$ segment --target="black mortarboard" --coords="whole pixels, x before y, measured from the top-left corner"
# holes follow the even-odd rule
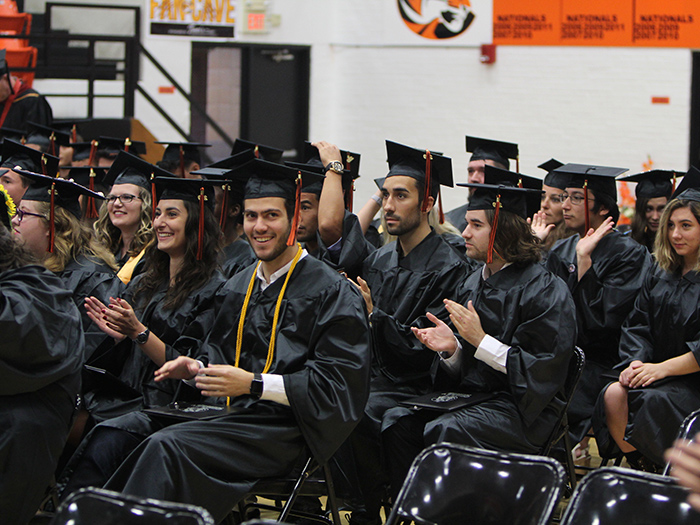
[[[544,179],[543,184],[547,186],[562,190],[566,190],[566,185],[568,181],[568,176],[555,172],[556,169],[564,165],[565,164],[553,158],[539,165],[537,167],[548,172]]]
[[[427,211],[427,196],[440,197],[439,185],[453,187],[453,179],[451,158],[442,156],[436,152],[418,149],[387,140],[386,139],[387,161],[390,168],[386,178],[394,176],[408,176],[424,184],[425,190],[422,201],[422,211]],[[441,204],[440,205],[440,223],[445,222]]]
[[[514,143],[505,142],[489,139],[470,136],[466,136],[466,151],[472,153],[470,160],[491,160],[500,164],[508,170],[510,167],[509,159],[514,159],[518,163],[519,156],[518,145]],[[519,172],[519,164],[515,169]]]
[[[74,143],[78,141],[79,131],[82,126],[89,123],[93,121],[93,119],[87,118],[86,119],[68,120],[64,120],[58,121],[54,120],[52,124],[56,129],[67,133],[70,135],[70,142]]]
[[[667,170],[652,170],[628,176],[618,179],[623,182],[636,182],[635,195],[637,199],[648,199],[660,197],[665,197],[669,200],[674,190],[677,177],[682,177],[685,173]]]
[[[117,184],[135,184],[147,190],[151,190],[151,179],[155,177],[172,177],[172,174],[136,156],[124,151],[120,151],[105,178],[105,184],[109,186]]]
[[[146,146],[145,142],[139,141],[132,141],[129,137],[123,138],[108,137],[100,136],[98,139],[98,147],[101,154],[112,155],[117,155],[120,151],[124,151],[128,153],[139,155],[146,155]]]
[[[185,161],[193,162],[201,166],[202,162],[200,148],[209,147],[211,144],[187,142],[156,142],[156,144],[167,145],[160,163],[161,167],[174,173],[179,167],[180,173],[175,174],[179,176],[184,176],[185,170]]]
[[[225,229],[227,217],[227,210],[231,203],[242,205],[243,199],[243,194],[245,185],[245,181],[235,179],[233,175],[237,165],[234,166],[225,168],[208,166],[191,173],[191,175],[199,175],[204,179],[216,181],[221,181],[221,187],[223,191],[223,197],[219,222],[222,231]],[[252,151],[244,152],[245,155],[249,155],[254,159]],[[239,158],[242,155],[238,154]]]
[[[70,144],[73,149],[73,156],[72,158],[73,162],[85,160],[90,158],[91,153],[93,146],[93,142],[75,142]]]
[[[107,173],[107,168],[99,167],[82,166],[80,167],[71,167],[67,178],[88,189],[100,193],[107,190],[107,185],[105,181]],[[98,209],[93,198],[88,196],[86,208],[86,218],[95,220],[98,216]]]
[[[58,156],[59,150],[59,146],[70,146],[70,134],[33,122],[27,122],[30,131],[26,139],[26,144],[35,144],[41,146],[43,150],[52,155]]]
[[[303,170],[317,175],[322,178],[320,180],[307,178],[302,181],[302,186],[301,191],[304,193],[312,193],[319,197],[322,193],[324,178],[325,180],[325,169],[321,163],[320,158],[316,159],[312,158],[308,162],[304,163],[291,162],[287,161],[284,164],[289,167],[296,170]]]
[[[278,163],[282,162],[282,157],[284,150],[236,138],[231,151],[232,156],[247,150],[253,150],[255,157],[271,162]]]
[[[554,170],[558,175],[568,176],[567,188],[578,188],[589,189],[594,192],[604,194],[610,196],[616,203],[617,199],[617,182],[616,177],[629,170],[622,168],[582,164],[568,163]],[[584,191],[585,200],[584,204],[585,210],[585,231],[589,231],[590,221],[590,216],[588,206],[588,192]]]
[[[15,129],[2,127],[0,130],[0,139],[7,139],[15,141],[24,144],[26,141],[26,132],[22,130]]]
[[[219,168],[232,169],[240,166],[256,158],[255,151],[252,149],[247,149],[232,155],[207,166],[207,168]]]
[[[378,188],[380,190],[382,190],[384,185],[385,177],[380,177],[382,178],[377,178],[373,179],[375,184]]]
[[[691,166],[690,170],[684,175],[682,180],[672,195],[670,199],[678,199],[691,200],[700,202],[700,170],[693,166]]]
[[[295,214],[291,219],[292,225],[290,236],[287,241],[287,245],[293,245],[296,238],[296,231],[299,221],[299,202],[302,185],[322,180],[322,175],[303,170],[292,168],[288,166],[263,160],[257,158],[237,168],[234,172],[235,179],[243,179],[247,181],[245,186],[244,199],[252,199],[272,197],[280,197],[286,200],[295,201]]]
[[[20,169],[31,172],[44,174],[50,176],[54,176],[58,173],[59,161],[58,157],[53,156],[28,147],[11,140],[5,139],[2,143],[2,163],[0,167],[8,168],[13,171],[18,171],[14,169],[17,165]]]
[[[484,183],[458,183],[457,186],[476,188],[468,203],[468,210],[494,210],[495,214],[490,235],[486,262],[491,264],[493,257],[493,250],[498,223],[498,213],[502,210],[512,213],[526,220],[530,213],[528,207],[532,207],[532,203],[536,200],[539,206],[541,194],[541,181],[533,177],[526,176],[486,164],[484,172]]]

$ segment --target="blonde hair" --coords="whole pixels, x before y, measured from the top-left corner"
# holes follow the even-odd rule
[[[139,186],[139,196],[141,204],[139,219],[139,224],[127,254],[131,257],[137,255],[154,239],[154,235],[152,227],[152,201],[150,192]],[[113,225],[109,216],[107,203],[100,208],[98,220],[93,225],[97,241],[108,248],[110,252],[115,253],[119,247],[121,242],[121,232],[117,227]]]
[[[48,254],[43,263],[46,268],[55,273],[62,272],[70,261],[77,259],[81,256],[86,256],[103,262],[115,271],[118,269],[114,256],[102,245],[96,239],[92,231],[71,213],[60,206],[56,206],[54,215],[55,235],[53,252]],[[46,217],[45,222],[49,222],[50,204],[45,202],[37,202],[38,212]]]
[[[684,258],[676,253],[671,244],[669,237],[669,232],[668,223],[673,212],[678,209],[684,208],[688,208],[700,225],[700,203],[695,201],[682,199],[674,199],[666,205],[660,219],[659,226],[654,245],[654,256],[660,268],[669,273],[673,273],[683,268]],[[700,272],[700,249],[697,261],[693,271]]]

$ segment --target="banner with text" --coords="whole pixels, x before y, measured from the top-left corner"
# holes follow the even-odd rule
[[[149,6],[150,34],[155,35],[164,35],[190,37],[196,37],[233,38],[235,23],[234,10],[235,0],[149,0]]]
[[[700,48],[700,1],[694,0],[589,0],[585,2],[578,0],[493,0],[493,43],[499,45],[550,45],[666,47]]]

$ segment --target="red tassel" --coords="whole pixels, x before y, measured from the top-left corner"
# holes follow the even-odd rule
[[[349,190],[349,195],[347,195],[346,200],[347,206],[347,210],[351,213],[353,212],[354,192],[355,190],[354,181],[352,181]]]
[[[132,144],[129,137],[127,137],[124,142],[124,151],[128,153],[129,152],[129,148],[131,145]]]
[[[496,200],[494,217],[490,234],[487,255],[487,264],[492,263],[493,259],[493,255],[495,239],[497,228],[500,206],[501,208],[500,197],[500,193]]]
[[[431,164],[432,156],[429,150],[426,150],[424,157],[426,159],[425,178],[425,189],[421,209],[422,213],[427,211],[428,204],[427,200],[430,195],[431,177]]]
[[[77,142],[77,126],[78,125],[74,124],[71,129],[71,143],[73,143]]]
[[[179,147],[179,158],[181,178],[185,178],[185,173],[184,152],[183,147],[181,144]]]
[[[254,149],[254,154],[255,158],[260,158],[259,148],[257,144]]]
[[[677,175],[675,171],[673,171],[672,191],[671,194],[675,193],[677,180]]]
[[[522,178],[519,178],[517,187],[519,188],[523,188],[523,182]]]
[[[200,209],[198,235],[198,248],[196,261],[202,260],[203,256],[203,252],[204,222],[204,211],[205,213],[204,204],[205,198],[204,191],[204,187],[201,187],[200,190],[199,200],[200,204]]]
[[[50,222],[49,241],[49,245],[47,249],[49,253],[54,253],[55,229],[55,204],[54,200],[55,194],[55,183],[52,183],[50,191]]]
[[[587,234],[590,228],[589,207],[588,193],[587,188],[588,182],[586,179],[583,186],[584,196],[585,218],[585,232],[584,236]]]
[[[91,166],[95,166],[97,151],[99,144],[97,140],[92,140],[91,143],[90,156],[89,154],[88,165]]]
[[[439,221],[440,225],[445,223],[445,219],[442,202],[441,195],[441,191],[438,191],[438,196],[439,216]]]
[[[300,207],[301,193],[302,181],[301,172],[298,172],[296,183],[295,208],[291,226],[291,230],[287,242],[287,246],[292,246],[296,241],[296,231],[298,227],[300,218]]]
[[[154,220],[156,211],[157,203],[156,187],[154,181],[153,183],[154,175],[155,174],[151,174],[151,182],[152,204],[152,220]]]
[[[94,197],[88,197],[87,210],[87,219],[93,219],[98,218],[98,212],[96,208],[95,201]],[[96,175],[93,169],[90,169],[89,180],[89,189],[94,192],[94,179]]]
[[[520,173],[519,168],[519,156],[517,156],[516,159],[516,172],[519,173]]]
[[[55,133],[53,131],[49,137],[49,146],[48,153],[53,156],[57,156],[56,151],[55,137]]]
[[[221,211],[219,223],[221,231],[224,231],[226,224],[227,215],[228,199],[228,194],[230,186],[226,184],[222,186],[223,191],[223,195]]]
[[[41,158],[41,163],[42,175],[47,176],[48,176],[47,160],[44,154]]]

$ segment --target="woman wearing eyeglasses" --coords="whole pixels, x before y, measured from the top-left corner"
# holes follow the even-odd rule
[[[661,217],[655,245],[656,270],[649,275],[622,330],[620,344],[619,381],[609,385],[599,397],[594,418],[594,427],[599,446],[603,447],[612,440],[627,457],[629,462],[645,469],[664,464],[664,450],[672,445],[679,428],[685,417],[700,406],[700,184],[681,193],[667,205]]]
[[[107,203],[100,208],[99,217],[94,226],[98,238],[114,255],[119,267],[119,277],[126,284],[144,270],[144,258],[146,246],[154,240],[152,225],[152,202],[150,176],[152,172],[160,176],[167,174],[143,161],[134,164],[130,158],[120,154],[106,175],[105,182],[113,186],[106,197]]]

